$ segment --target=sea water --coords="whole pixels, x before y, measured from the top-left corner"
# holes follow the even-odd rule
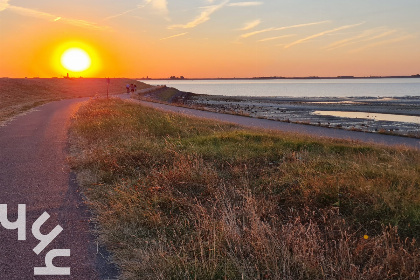
[[[261,97],[265,96],[290,97],[391,97],[420,96],[420,78],[370,78],[368,79],[261,79],[239,80],[140,80],[143,82],[153,85],[166,85],[182,91],[202,94],[232,96],[252,96]]]

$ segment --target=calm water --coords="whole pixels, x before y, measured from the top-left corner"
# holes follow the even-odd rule
[[[200,94],[234,96],[279,96],[302,97],[355,97],[359,96],[378,97],[420,96],[420,78],[402,78],[400,79],[336,79],[302,80],[293,79],[281,80],[276,79],[274,80],[144,80],[143,82],[153,85],[165,85],[176,88],[182,91],[191,92]]]

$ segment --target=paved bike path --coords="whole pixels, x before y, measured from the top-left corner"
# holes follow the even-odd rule
[[[0,129],[0,204],[8,204],[8,218],[10,222],[16,221],[18,204],[26,204],[26,241],[18,241],[18,235],[17,230],[7,230],[0,225],[0,279],[105,279],[116,274],[116,270],[106,264],[106,259],[101,255],[102,249],[98,251],[96,241],[90,230],[90,215],[79,194],[75,180],[66,161],[68,153],[68,132],[71,115],[76,111],[83,100],[79,99],[74,99],[48,103],[25,115],[18,117]],[[38,255],[31,250],[40,242],[32,235],[32,223],[45,211],[51,216],[41,228],[41,233],[48,234],[56,225],[60,225],[63,229],[56,239],[51,243]],[[70,267],[70,276],[34,276],[34,267],[45,267],[45,254],[53,249],[70,249],[70,257],[55,257],[53,265],[63,267]]]

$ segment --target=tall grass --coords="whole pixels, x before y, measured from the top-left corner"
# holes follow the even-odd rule
[[[420,159],[419,152],[403,148],[394,149],[346,142],[341,140],[319,139],[296,135],[244,129],[232,125],[167,113],[118,100],[94,100],[85,105],[74,118],[71,138],[73,154],[70,161],[78,176],[88,202],[96,214],[100,227],[102,241],[110,247],[125,279],[418,279],[420,275],[420,251],[416,241],[420,236]]]

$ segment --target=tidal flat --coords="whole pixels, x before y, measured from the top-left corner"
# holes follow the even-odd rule
[[[262,118],[288,122],[299,123],[351,130],[377,133],[392,134],[420,138],[420,97],[395,97],[391,98],[371,97],[312,97],[308,98],[296,97],[229,97],[191,94],[181,98],[181,102],[188,106],[221,113],[237,114],[257,118]]]

